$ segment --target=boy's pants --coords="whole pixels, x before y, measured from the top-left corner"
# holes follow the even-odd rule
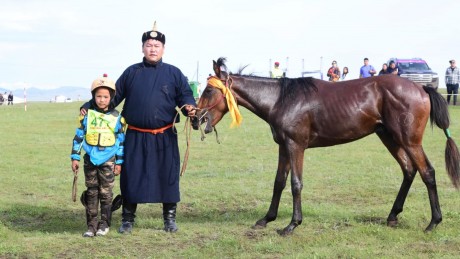
[[[89,156],[85,154],[84,159],[84,164],[85,184],[87,188],[85,200],[86,202],[86,216],[88,229],[96,232],[99,226],[109,227],[111,223],[111,210],[113,194],[114,178],[115,178],[114,173],[115,157],[113,157],[103,164],[98,166],[91,163]],[[99,224],[98,220],[98,210],[99,200],[101,205],[101,220]]]

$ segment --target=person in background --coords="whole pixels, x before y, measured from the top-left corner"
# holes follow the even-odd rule
[[[397,68],[395,63],[392,59],[392,61],[390,61],[389,66],[387,70],[388,74],[391,74],[398,75],[398,68]]]
[[[378,75],[382,75],[389,74],[388,70],[388,66],[385,62],[382,66],[382,69],[380,70]]]
[[[332,62],[332,66],[328,69],[327,76],[329,77],[329,81],[334,82],[338,81],[340,78],[340,70],[337,66],[337,62],[335,60]]]
[[[13,105],[13,94],[11,91],[8,96],[8,105]]]
[[[72,171],[76,174],[78,173],[81,149],[85,149],[84,162],[84,167],[85,183],[87,190],[82,193],[81,200],[86,210],[86,215],[87,231],[83,233],[83,237],[104,236],[109,232],[109,228],[111,224],[113,189],[115,176],[120,174],[123,161],[124,151],[123,145],[125,137],[124,130],[124,120],[119,114],[111,102],[116,90],[115,83],[104,74],[104,76],[93,81],[91,91],[93,98],[87,113],[85,116],[80,116],[80,127],[76,129],[76,134],[73,141],[71,156],[71,165]],[[98,210],[100,202],[101,219],[98,221]]]
[[[279,78],[284,77],[284,73],[283,72],[279,67],[280,63],[279,62],[275,62],[274,65],[274,67],[272,71],[270,72],[271,78]]]
[[[349,71],[348,67],[344,67],[342,73],[341,77],[341,81],[344,81],[348,79],[347,76]]]
[[[373,76],[376,72],[376,71],[372,65],[369,65],[369,60],[368,58],[364,58],[364,64],[360,69],[360,73],[359,78],[365,78]]]
[[[449,61],[450,65],[446,70],[445,77],[445,82],[447,90],[448,95],[447,96],[447,100],[448,104],[450,104],[450,100],[452,95],[453,95],[453,105],[456,105],[459,86],[460,76],[460,72],[456,65],[456,61],[455,60],[451,60]]]

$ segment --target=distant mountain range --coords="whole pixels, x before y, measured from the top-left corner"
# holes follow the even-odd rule
[[[66,98],[70,98],[75,101],[80,100],[84,101],[91,99],[90,89],[81,87],[63,86],[65,87],[61,87],[54,89],[41,89],[33,87],[26,89],[26,95],[27,101],[48,101],[55,100],[56,96],[63,96]],[[24,98],[24,90],[22,89],[12,90],[14,96],[21,98]],[[6,89],[4,88],[0,88],[0,93],[5,93],[9,94],[11,90]]]

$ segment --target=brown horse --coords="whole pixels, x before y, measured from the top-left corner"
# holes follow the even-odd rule
[[[432,231],[442,220],[435,178],[435,171],[422,148],[422,140],[428,118],[445,132],[447,139],[445,157],[447,172],[454,186],[458,189],[460,182],[460,157],[457,146],[450,136],[447,103],[441,95],[431,88],[424,87],[398,76],[388,75],[335,83],[309,78],[290,79],[286,78],[276,79],[237,75],[228,75],[225,71],[225,58],[220,58],[217,62],[213,61],[215,76],[232,94],[238,104],[248,109],[269,124],[275,141],[279,146],[279,161],[270,208],[265,216],[256,222],[255,228],[266,227],[267,223],[276,220],[281,195],[286,183],[289,172],[291,172],[291,186],[293,198],[293,215],[290,224],[278,232],[282,235],[290,234],[302,221],[301,199],[304,152],[307,148],[331,146],[355,141],[373,133],[377,134],[383,143],[399,164],[403,173],[403,179],[400,189],[387,220],[388,226],[395,226],[398,222],[398,214],[403,211],[403,205],[417,171],[427,187],[432,217],[425,231]],[[225,95],[209,81],[198,103],[198,118],[193,123],[194,129],[198,129],[200,123],[208,122],[205,133],[209,133],[229,110]]]

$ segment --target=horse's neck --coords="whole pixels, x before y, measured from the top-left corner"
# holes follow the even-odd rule
[[[279,89],[275,86],[276,81],[271,80],[267,79],[267,81],[261,81],[262,79],[241,78],[240,80],[235,80],[235,85],[231,88],[234,94],[238,105],[240,105],[246,108],[251,111],[262,119],[267,120],[269,113],[274,106],[277,100],[277,96],[279,93]]]

